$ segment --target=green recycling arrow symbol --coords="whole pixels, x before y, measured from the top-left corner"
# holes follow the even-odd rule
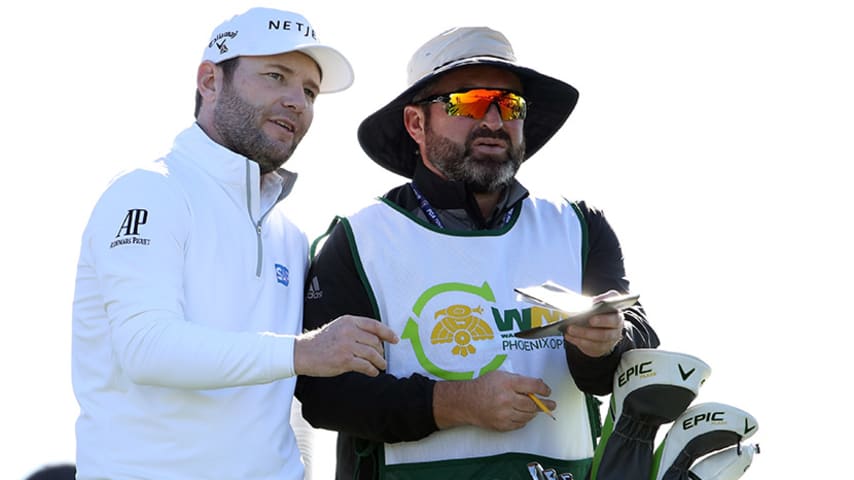
[[[415,355],[420,365],[428,372],[440,378],[447,380],[468,380],[474,377],[474,371],[462,372],[456,372],[443,369],[428,359],[419,336],[418,323],[410,316],[400,338],[410,340]],[[471,293],[491,302],[495,301],[494,294],[486,281],[481,287],[462,283],[452,282],[433,286],[424,292],[413,305],[413,311],[418,317],[428,302],[434,297],[442,293],[454,291],[461,291]],[[499,354],[478,371],[479,376],[496,369],[503,363],[507,356],[506,354]]]

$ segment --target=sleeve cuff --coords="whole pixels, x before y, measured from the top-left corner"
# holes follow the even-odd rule
[[[283,335],[267,334],[267,343],[266,347],[269,349],[270,367],[270,371],[272,379],[280,379],[292,377],[296,375],[294,358],[295,348],[295,336],[291,335]]]

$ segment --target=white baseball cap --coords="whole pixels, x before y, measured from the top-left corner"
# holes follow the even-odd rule
[[[210,61],[216,64],[238,56],[252,56],[275,55],[295,51],[301,52],[312,58],[318,65],[321,71],[320,93],[329,93],[343,90],[352,85],[354,77],[353,70],[348,60],[337,50],[327,45],[320,43],[314,29],[305,17],[297,13],[268,8],[252,8],[242,14],[236,15],[215,28],[204,51],[202,61]]]

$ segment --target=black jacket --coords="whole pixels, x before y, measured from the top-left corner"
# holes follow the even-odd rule
[[[374,478],[375,468],[372,452],[375,442],[415,441],[437,431],[432,409],[433,380],[417,374],[404,379],[382,374],[374,378],[356,373],[350,373],[331,378],[298,377],[296,395],[303,404],[303,415],[313,426],[339,432],[336,478],[351,480],[358,469],[360,479]],[[307,281],[304,326],[308,330],[314,329],[344,314],[378,317],[361,282],[344,229],[339,225],[335,226],[312,262]],[[476,230],[500,227],[504,214],[528,196],[527,190],[515,181],[507,190],[495,214],[490,219],[483,218],[473,196],[462,184],[443,181],[421,165],[416,171],[414,182],[436,211],[447,228]],[[640,304],[627,310],[624,338],[611,355],[600,358],[589,358],[572,345],[565,344],[568,366],[578,387],[584,392],[596,395],[605,395],[611,392],[614,372],[624,351],[633,348],[655,348],[659,342]],[[623,293],[629,292],[629,283],[625,276],[622,253],[617,237],[601,212],[582,202],[578,202],[588,227],[588,259],[583,274],[582,294],[593,295],[613,289]],[[389,191],[384,197],[421,218],[427,218],[408,183]]]

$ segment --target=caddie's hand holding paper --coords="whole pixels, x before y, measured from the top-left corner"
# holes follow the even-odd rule
[[[584,296],[551,281],[548,281],[540,285],[513,289],[517,294],[517,299],[547,308],[563,312],[566,316],[561,320],[551,324],[522,331],[516,333],[515,336],[521,338],[538,338],[548,336],[563,336],[565,330],[570,324],[588,325],[589,318],[599,314],[616,312],[635,304],[640,295],[635,294],[616,295],[596,302],[590,297]]]

